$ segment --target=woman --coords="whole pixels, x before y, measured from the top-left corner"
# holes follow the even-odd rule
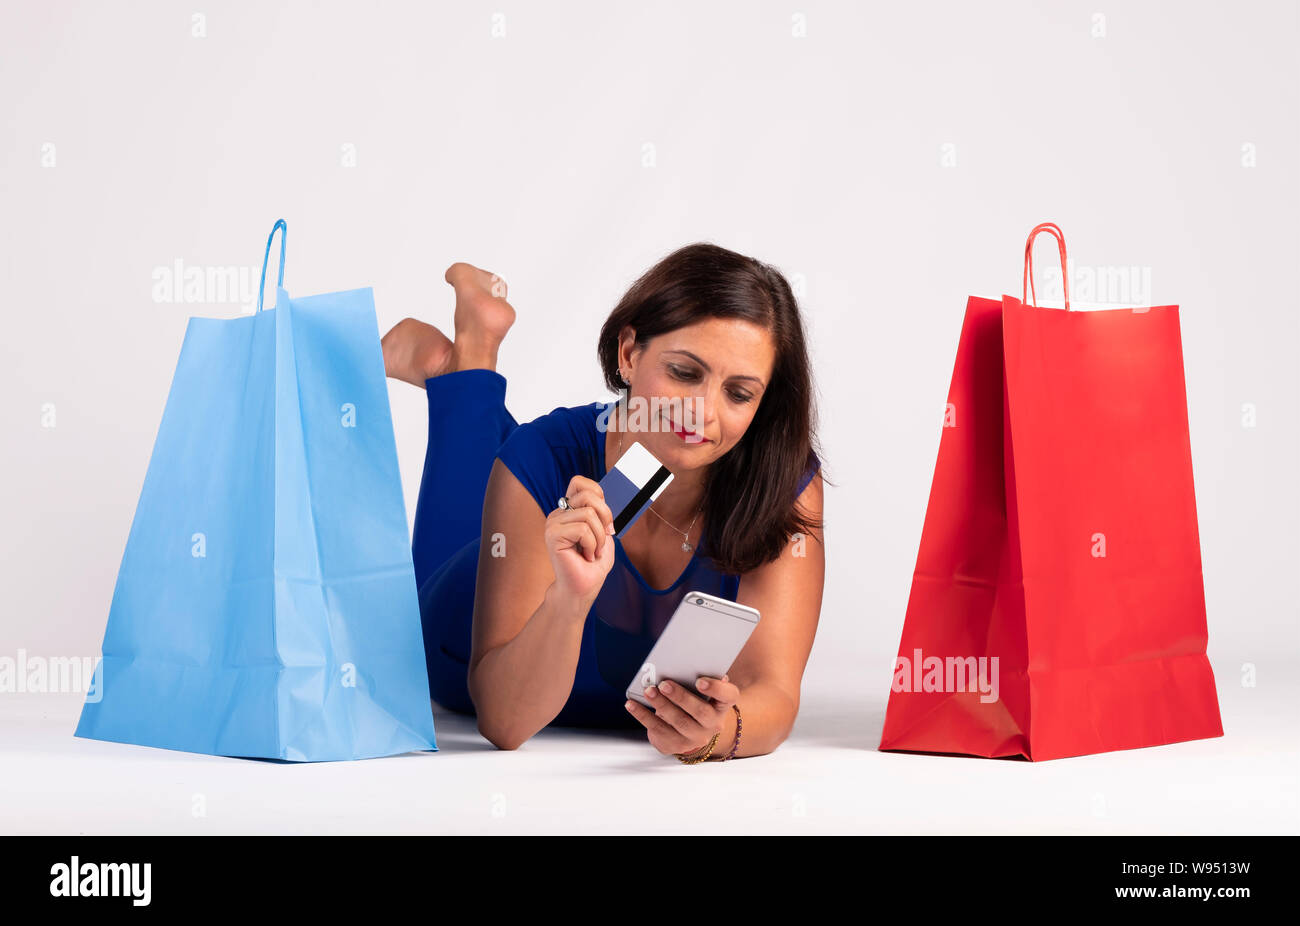
[[[597,347],[605,381],[623,400],[560,408],[520,426],[504,407],[506,379],[496,371],[497,350],[515,318],[502,279],[465,263],[452,264],[445,276],[456,292],[454,342],[433,326],[405,318],[382,339],[387,375],[427,388],[429,408],[428,446],[414,525],[413,550],[432,698],[448,708],[477,715],[478,731],[499,748],[514,749],[548,724],[643,727],[656,750],[689,761],[767,754],[787,738],[797,714],[802,676],[814,637],[823,590],[822,498],[808,357],[796,300],[778,270],[712,244],[693,244],[668,255],[631,287],[602,328]],[[762,613],[758,626],[726,676],[697,680],[695,692],[667,681],[645,691],[654,711],[624,697],[627,686],[685,593],[700,590],[751,606]],[[597,482],[637,440],[675,475],[669,486],[622,538],[612,537],[612,516]],[[637,407],[662,411],[638,418]]]

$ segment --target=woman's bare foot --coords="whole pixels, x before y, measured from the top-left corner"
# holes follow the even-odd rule
[[[403,319],[381,339],[386,375],[423,387],[427,379],[459,370],[482,368],[495,370],[498,347],[516,318],[515,311],[506,300],[506,283],[497,276],[459,261],[447,269],[445,279],[455,289],[456,299],[454,317],[455,341],[450,340],[436,327],[412,318]]]
[[[427,379],[452,371],[450,364],[454,344],[436,327],[413,318],[404,318],[381,339],[386,376],[424,388]]]
[[[498,276],[463,262],[456,262],[446,270],[445,279],[455,290],[456,301],[454,315],[455,341],[453,346],[454,368],[458,370],[479,368],[495,370],[499,346],[516,319],[516,312],[506,299],[508,285]]]

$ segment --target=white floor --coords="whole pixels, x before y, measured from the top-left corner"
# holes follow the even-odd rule
[[[74,738],[81,697],[76,695],[6,695],[0,698],[0,834],[473,833],[709,834],[850,833],[1299,834],[1296,687],[1263,698],[1259,689],[1223,687],[1220,693],[1225,732],[1222,738],[1039,763],[877,752],[885,699],[844,704],[843,697],[808,690],[793,736],[772,755],[689,767],[659,755],[642,738],[576,730],[546,730],[514,753],[495,750],[459,715],[435,713],[440,752],[345,763],[287,764],[213,757]]]

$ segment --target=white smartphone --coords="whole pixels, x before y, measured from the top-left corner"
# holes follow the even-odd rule
[[[628,685],[626,696],[647,707],[654,708],[644,694],[644,690],[668,678],[702,697],[706,694],[695,687],[700,676],[719,677],[727,673],[758,623],[761,614],[756,609],[698,591],[691,591],[682,599],[636,676]]]

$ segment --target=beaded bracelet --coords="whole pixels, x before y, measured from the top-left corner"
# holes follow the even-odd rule
[[[716,743],[720,735],[720,732],[714,734],[708,744],[704,747],[691,753],[679,753],[674,755],[684,764],[697,764],[705,761],[709,758]]]
[[[721,732],[714,734],[709,743],[692,753],[688,754],[683,753],[673,754],[684,764],[697,764],[709,760]],[[718,761],[726,761],[735,757],[741,739],[742,723],[741,714],[738,704],[733,703],[732,707],[735,711],[737,719],[736,737],[732,747],[728,754]]]
[[[735,711],[737,719],[736,737],[732,747],[727,756],[723,757],[722,761],[726,761],[735,757],[737,751],[740,743],[741,737],[742,724],[741,713],[738,704],[733,703],[733,707]]]

